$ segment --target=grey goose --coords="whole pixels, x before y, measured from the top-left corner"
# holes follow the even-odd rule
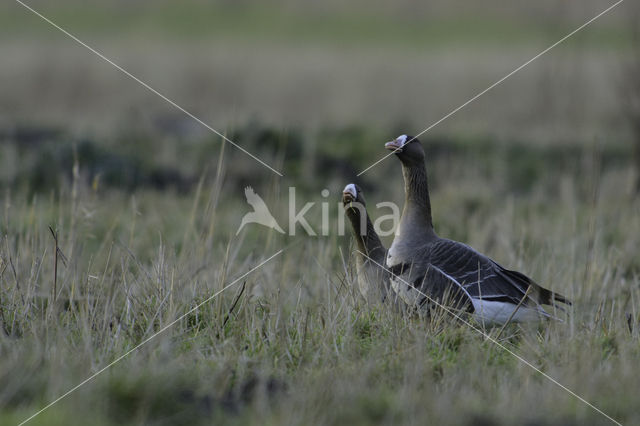
[[[350,182],[343,190],[342,200],[346,216],[350,223],[358,250],[356,257],[356,273],[359,290],[363,297],[370,303],[383,303],[391,292],[389,280],[389,274],[383,267],[387,251],[374,228],[366,209],[366,203],[360,187]]]
[[[385,148],[393,151],[402,164],[405,192],[405,203],[396,236],[387,254],[386,265],[392,274],[391,286],[405,302],[413,306],[429,306],[432,299],[457,309],[471,313],[476,319],[486,323],[504,323],[508,321],[529,321],[551,316],[540,305],[553,305],[557,302],[571,304],[565,297],[542,287],[520,272],[509,270],[465,244],[439,237],[433,227],[424,150],[421,143],[414,137],[403,135],[385,144]]]

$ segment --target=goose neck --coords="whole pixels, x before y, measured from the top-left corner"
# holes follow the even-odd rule
[[[381,241],[378,236],[373,224],[368,215],[364,207],[360,204],[354,204],[353,206],[346,209],[346,214],[351,224],[352,230],[358,246],[359,250],[376,261],[380,261],[384,259],[384,249]]]
[[[422,165],[415,165],[407,166],[403,164],[403,174],[405,185],[405,205],[403,213],[403,219],[407,219],[415,223],[416,226],[425,226],[429,231],[433,229],[431,208],[426,168]]]

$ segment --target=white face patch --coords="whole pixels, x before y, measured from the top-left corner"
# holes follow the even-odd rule
[[[397,138],[396,139],[397,144],[401,147],[405,145],[407,142],[408,135],[402,135]]]
[[[344,188],[343,193],[347,193],[351,194],[354,198],[357,198],[357,192],[355,184],[351,183],[350,183]]]

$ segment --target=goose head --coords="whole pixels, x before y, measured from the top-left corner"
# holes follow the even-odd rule
[[[404,135],[402,135],[391,141],[386,143],[385,148],[393,152],[400,160],[404,165],[422,164],[424,163],[425,153],[421,143],[416,137]]]
[[[350,204],[356,202],[360,203],[365,206],[365,203],[361,188],[357,185],[353,183],[349,183],[351,184],[346,185],[343,191],[342,198],[343,205],[346,207]]]

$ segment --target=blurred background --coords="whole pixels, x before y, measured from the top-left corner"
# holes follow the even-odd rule
[[[28,4],[224,134],[295,178],[303,171],[307,182],[319,177],[343,182],[384,154],[381,143],[400,133],[416,134],[613,3],[602,0],[484,2],[399,0],[392,5],[382,1],[324,2],[281,0],[267,4],[257,1],[60,1],[55,3],[33,0]],[[130,189],[140,186],[192,188],[207,164],[215,164],[221,139],[18,4],[10,1],[0,5],[0,182],[7,186],[26,185],[30,190],[59,189],[60,179],[70,176],[74,145],[87,182],[101,176],[101,184]],[[631,161],[634,145],[640,144],[640,48],[637,3],[627,1],[422,137],[445,150],[482,144],[518,147],[522,150],[551,149],[554,158],[560,145],[570,155],[595,144],[624,161]],[[227,180],[242,180],[258,166],[245,157],[228,171]]]

